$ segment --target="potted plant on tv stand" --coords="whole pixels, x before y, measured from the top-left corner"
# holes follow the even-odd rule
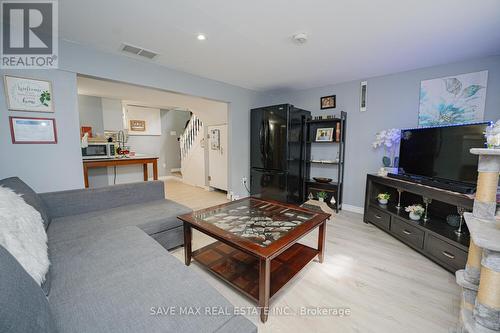
[[[388,201],[390,198],[390,194],[388,193],[379,193],[377,196],[378,201],[380,205],[387,205]]]
[[[376,134],[375,140],[372,144],[372,147],[375,149],[382,147],[384,148],[384,155],[382,159],[383,167],[378,173],[385,176],[388,173],[398,173],[398,157],[396,156],[396,152],[399,146],[400,141],[401,137],[401,129],[391,128],[393,129],[383,130]]]
[[[422,206],[418,204],[413,204],[415,205],[407,206],[405,209],[405,211],[409,213],[409,217],[411,220],[418,221],[422,218],[421,217],[425,211],[425,210]]]

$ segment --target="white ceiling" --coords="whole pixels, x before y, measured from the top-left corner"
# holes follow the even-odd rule
[[[250,1],[220,0],[205,1],[195,0],[151,0],[147,1],[115,0],[60,0],[60,34],[63,38],[106,51],[118,53],[123,42],[153,50],[161,54],[153,62],[178,70],[256,90],[277,90],[302,89],[392,73],[479,57],[500,54],[500,0],[254,0]],[[310,38],[305,45],[295,45],[290,38],[296,32],[306,32]],[[200,32],[207,34],[207,40],[200,42],[195,37]]]

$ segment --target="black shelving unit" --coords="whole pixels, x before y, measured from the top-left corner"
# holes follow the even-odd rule
[[[329,161],[311,160],[311,156],[306,156],[306,163],[308,170],[307,174],[312,178],[306,181],[306,188],[304,200],[307,200],[309,193],[316,194],[323,191],[328,194],[326,201],[337,213],[342,207],[342,203],[344,176],[346,125],[347,113],[341,110],[340,117],[325,119],[308,119],[306,122],[307,133],[305,139],[309,154],[313,145],[328,145],[337,146],[338,152],[338,161]],[[314,175],[311,175],[310,169],[311,165],[319,165],[332,168],[332,177],[333,181],[329,183],[320,183],[313,180]],[[333,141],[329,142],[315,142],[316,132],[318,128],[334,128]],[[331,206],[330,201],[332,196],[335,198],[336,204]]]

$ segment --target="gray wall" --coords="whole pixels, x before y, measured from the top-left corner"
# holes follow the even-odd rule
[[[375,133],[383,129],[413,127],[417,126],[419,99],[420,81],[428,79],[458,74],[485,70],[489,70],[485,116],[485,120],[496,120],[500,118],[500,56],[486,58],[433,67],[368,79],[367,112],[359,112],[359,85],[362,80],[338,84],[326,87],[287,93],[265,99],[260,103],[266,104],[291,103],[301,108],[309,110],[316,115],[337,113],[341,110],[348,112],[347,127],[345,180],[344,193],[344,203],[360,207],[363,207],[366,174],[376,172],[381,166],[382,151],[374,151],[371,146]],[[319,104],[321,96],[331,95],[336,93],[337,103],[337,109],[320,110]],[[326,157],[334,157],[334,152],[316,150],[312,152],[315,158]],[[311,170],[317,174],[327,175],[327,170],[318,168]]]
[[[40,192],[79,188],[83,187],[83,177],[79,136],[79,116],[77,110],[77,97],[76,74],[59,70],[0,70],[1,75],[7,74],[48,80],[52,82],[55,113],[47,113],[8,111],[4,93],[3,80],[0,81],[0,178],[15,176],[20,177],[37,191]],[[58,144],[12,144],[8,116],[50,117],[55,118],[58,138]]]
[[[104,131],[103,119],[103,115],[101,102],[101,98],[92,96],[78,95],[78,105],[80,126],[91,126],[93,135],[95,135],[98,133],[102,135]]]
[[[164,150],[170,152],[169,157],[165,162],[165,168],[162,164],[160,169],[165,170],[165,175],[171,175],[171,169],[180,169],[181,165],[180,152],[180,147],[178,139],[184,130],[186,122],[190,119],[190,113],[185,111],[171,110],[165,113],[165,118],[162,110],[162,130],[165,134],[164,145]],[[171,135],[170,131],[176,131],[176,136]]]
[[[104,131],[104,126],[102,104],[101,98],[92,96],[78,95],[78,101],[79,125],[82,126],[91,126],[92,128],[93,135],[102,135]],[[93,188],[107,186],[108,184],[108,173],[106,168],[92,168],[88,170],[89,180],[89,187]]]

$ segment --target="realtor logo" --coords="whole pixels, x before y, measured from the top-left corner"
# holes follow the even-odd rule
[[[2,29],[1,68],[30,69],[53,68],[57,68],[58,64],[58,10],[56,1],[38,1],[34,0],[29,2],[15,1],[1,1],[2,16]]]

